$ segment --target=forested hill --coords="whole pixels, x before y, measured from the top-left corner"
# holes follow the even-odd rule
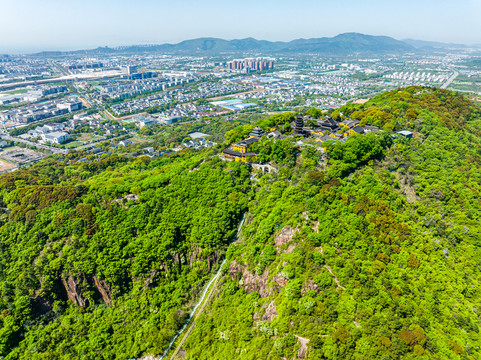
[[[35,54],[35,56],[55,56],[73,54],[97,55],[102,54],[126,54],[150,53],[199,54],[241,53],[252,52],[270,54],[310,54],[314,53],[332,56],[343,56],[351,54],[377,55],[382,54],[401,54],[417,51],[415,47],[405,42],[386,36],[376,36],[357,33],[346,33],[331,37],[304,39],[296,39],[289,42],[260,40],[251,38],[228,40],[217,38],[200,38],[183,41],[175,44],[141,45],[124,46],[115,48],[104,47],[88,50],[81,50],[70,52],[52,52],[48,51]]]
[[[156,159],[113,156],[90,162],[78,162],[74,154],[51,156],[29,168],[0,176],[0,357],[7,359],[124,359],[161,355],[176,332],[181,328],[208,279],[226,256],[227,262],[216,289],[178,356],[187,359],[481,359],[480,313],[481,215],[481,110],[460,95],[443,90],[413,87],[382,94],[363,104],[350,104],[331,113],[334,118],[352,118],[384,129],[382,133],[349,137],[345,143],[326,143],[329,160],[319,161],[319,151],[312,145],[300,149],[292,137],[279,140],[263,139],[258,145],[259,162],[271,164],[272,172],[262,171],[249,164],[223,161],[219,156],[221,147],[199,151],[187,150]],[[276,127],[288,134],[292,113],[260,120],[256,124],[266,129]],[[228,143],[249,133],[253,126],[244,125],[225,134]],[[246,218],[239,241],[229,245],[244,213]],[[402,128],[415,132],[412,139],[391,135]],[[321,112],[311,108],[308,112],[318,117]]]
[[[221,260],[247,205],[249,171],[234,164],[226,164],[210,153],[173,156],[162,160],[109,158],[98,162],[69,164],[52,159],[38,164],[28,170],[14,172],[0,177],[2,193],[0,240],[1,313],[0,354],[8,359],[125,359],[148,353],[161,353],[187,316],[187,311],[200,292],[213,267]]]
[[[481,157],[481,119],[479,109],[461,96],[447,91],[413,87],[380,95],[363,105],[349,105],[332,114],[336,117],[342,114],[385,129],[411,129],[416,135],[411,141],[399,136],[383,149],[374,149],[365,141],[367,134],[330,148],[332,156],[325,170],[292,168],[276,175],[264,175],[257,186],[254,199],[250,203],[242,241],[229,249],[229,264],[215,299],[197,322],[197,326],[184,345],[185,358],[190,359],[448,359],[481,359],[480,313]]]

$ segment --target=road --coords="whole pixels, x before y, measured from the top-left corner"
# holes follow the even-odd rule
[[[257,88],[246,91],[243,91],[227,95],[216,96],[214,97],[208,98],[205,100],[212,101],[216,101],[227,98],[231,98],[242,95],[252,93],[258,93],[264,91],[263,89],[262,89]],[[195,100],[196,101],[199,99]]]
[[[196,318],[201,314],[204,308],[215,290],[217,281],[220,276],[222,270],[227,258],[220,265],[218,270],[208,283],[205,288],[199,300],[192,310],[187,321],[181,329],[173,338],[170,343],[168,347],[164,352],[158,359],[159,360],[163,359],[168,353],[172,348],[175,342],[178,338],[181,335],[187,330],[185,335],[180,342],[176,347],[174,352],[170,359],[173,360],[179,351],[182,347],[185,341],[194,327]],[[244,214],[235,236],[231,244],[237,240],[245,220],[245,214]],[[199,311],[196,310],[200,307]]]
[[[55,154],[68,154],[69,149],[61,149],[33,142],[19,138],[6,135],[1,135],[0,133],[0,138],[10,141],[23,143],[27,145],[34,146],[40,149],[45,149],[50,151]],[[101,137],[103,138],[98,139],[93,142],[70,149],[77,151],[92,147],[105,140],[110,140],[106,137]],[[116,137],[110,138],[112,140],[125,136],[126,135],[121,135]]]
[[[78,99],[83,103],[81,104],[85,107],[83,108],[89,109],[93,107],[93,106],[85,96],[79,96]]]
[[[127,115],[119,117],[117,117],[115,116],[105,109],[102,109],[103,113],[111,120],[117,121],[130,119],[136,114]],[[139,115],[150,116],[150,114],[146,112],[141,112],[137,114]]]
[[[36,143],[26,140],[20,138],[12,137],[7,135],[3,135],[2,138],[5,140],[23,143],[27,145],[36,147],[40,149],[45,149],[50,151],[55,154],[60,154],[58,153],[67,154],[68,150],[51,147],[49,146]]]
[[[443,89],[447,89],[456,78],[459,74],[459,72],[455,71],[453,75],[439,88]]]
[[[52,69],[56,70],[59,74],[60,75],[66,76],[70,75],[69,72],[60,65],[57,63],[53,61],[49,61],[50,66],[51,64]]]
[[[122,76],[124,74],[120,71],[114,70],[107,70],[105,71],[79,74],[67,75],[45,79],[33,80],[28,80],[21,82],[17,82],[4,84],[0,84],[0,90],[5,90],[14,89],[20,87],[25,87],[29,85],[36,85],[52,83],[57,82],[65,82],[70,81],[70,82],[102,79],[115,78]]]

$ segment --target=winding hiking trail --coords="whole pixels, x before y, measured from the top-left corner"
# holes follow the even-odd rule
[[[328,271],[331,275],[336,283],[336,291],[339,291],[339,288],[343,289],[341,290],[346,290],[345,287],[340,284],[340,282],[337,277],[333,272],[330,266],[326,264],[324,264],[324,266]],[[318,233],[319,232],[318,228],[319,224],[319,222],[316,222],[312,228],[314,232]],[[324,251],[322,246],[320,246],[316,249],[318,249],[322,255],[324,255]]]
[[[209,301],[216,288],[217,281],[220,277],[223,267],[227,259],[224,259],[220,266],[218,270],[207,284],[199,300],[192,310],[185,324],[173,338],[164,352],[158,359],[159,360],[164,359],[172,348],[176,340],[187,330],[187,331],[178,345],[170,358],[171,360],[174,359],[177,354],[182,347],[185,341],[191,332],[194,327],[196,318],[201,314],[204,308]],[[237,240],[245,220],[245,214],[244,214],[240,223],[236,234],[232,240],[231,244]]]
[[[329,265],[325,264],[324,265],[324,266],[328,271],[331,275],[336,283],[336,291],[340,292],[339,291],[339,289],[346,290],[346,288],[345,287],[341,285],[339,280]],[[318,230],[319,222],[316,222],[312,228],[318,234]],[[353,323],[357,328],[361,327],[360,323],[355,319],[353,319]],[[322,246],[317,247],[319,248],[315,248],[320,251],[321,254],[325,254]],[[353,299],[353,295],[351,294],[350,293],[350,297],[351,301]],[[326,335],[319,335],[322,336],[328,336]]]
[[[329,272],[332,276],[337,285],[336,290],[339,291],[339,288],[343,290],[346,290],[345,287],[341,285],[337,277],[333,272],[330,266],[326,264],[324,266]]]

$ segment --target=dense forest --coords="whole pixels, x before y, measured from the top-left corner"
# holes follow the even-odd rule
[[[213,297],[198,318],[178,357],[190,359],[481,359],[480,311],[481,216],[481,110],[461,95],[444,90],[412,87],[379,95],[364,104],[349,104],[330,113],[335,118],[352,118],[382,128],[384,132],[350,137],[345,141],[325,144],[328,159],[320,161],[320,150],[309,146],[300,148],[294,139],[262,139],[256,146],[260,163],[272,165],[264,171],[250,164],[223,161],[218,155],[221,149],[186,150],[158,158],[109,156],[90,162],[75,161],[75,154],[51,156],[27,169],[0,175],[0,359],[124,359],[161,355],[176,332],[182,327],[195,301],[222,260],[227,259]],[[294,114],[288,113],[255,120],[265,131],[273,127],[288,135]],[[226,126],[225,143],[241,140],[251,131],[253,125],[239,121],[238,127]],[[244,213],[245,222],[238,240],[230,244]],[[393,132],[404,128],[415,132],[411,140]],[[323,112],[310,109],[311,117],[321,117]],[[164,147],[169,140],[164,137],[158,139]]]
[[[225,163],[209,152],[201,154],[183,154],[158,160],[109,158],[99,162],[68,165],[52,159],[26,170],[3,175],[0,180],[3,198],[0,235],[1,319],[0,353],[7,359],[116,358],[135,357],[147,352],[160,353],[185,319],[187,309],[200,291],[211,270],[221,259],[247,204],[249,172],[234,163]]]
[[[481,358],[479,270],[481,263],[480,239],[481,121],[480,110],[461,96],[447,91],[413,87],[383,94],[362,105],[348,105],[336,111],[332,116],[357,118],[364,123],[382,127],[385,131],[409,129],[415,132],[415,138],[362,135],[328,147],[331,157],[322,169],[302,167],[302,153],[295,166],[288,166],[286,170],[263,175],[256,186],[255,197],[250,202],[242,239],[228,249],[228,263],[215,299],[197,321],[196,327],[184,345],[184,356],[188,359],[296,359],[477,359]]]

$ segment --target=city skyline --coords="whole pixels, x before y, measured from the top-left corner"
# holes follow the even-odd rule
[[[481,27],[476,18],[481,11],[481,0],[464,0],[455,4],[448,1],[406,1],[401,4],[392,4],[376,0],[361,4],[352,0],[345,0],[337,2],[302,0],[295,4],[285,1],[264,1],[260,3],[248,0],[239,5],[213,0],[200,3],[189,0],[179,3],[145,0],[133,4],[124,0],[116,1],[106,0],[100,1],[86,0],[80,4],[72,1],[46,0],[40,4],[31,0],[3,1],[0,22],[0,31],[6,35],[0,43],[0,53],[26,53],[47,50],[71,50],[95,48],[99,46],[110,46],[173,43],[200,37],[215,37],[229,40],[253,37],[260,40],[287,41],[299,38],[329,37],[346,32],[357,32],[372,35],[386,35],[400,40],[409,38],[421,40],[474,44],[481,43],[480,33]]]

